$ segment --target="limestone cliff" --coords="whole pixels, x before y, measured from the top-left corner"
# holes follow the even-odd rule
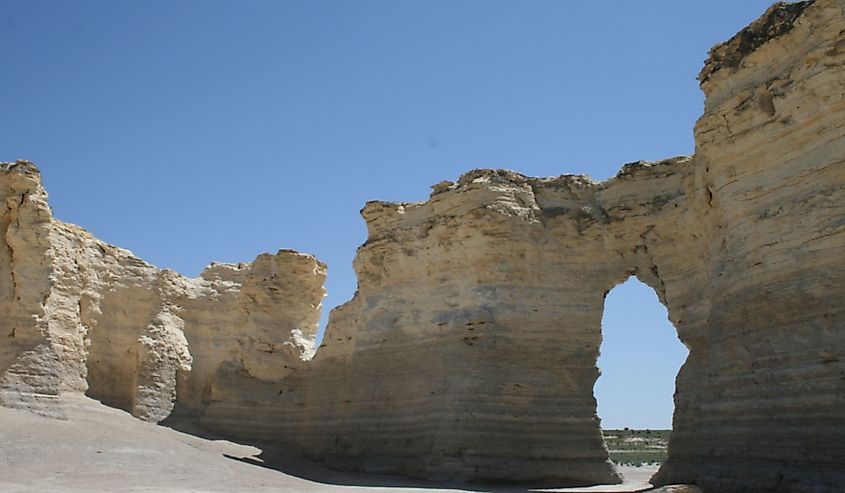
[[[370,234],[354,262],[360,280],[356,297],[333,311],[322,347],[310,367],[298,370],[281,383],[284,394],[258,404],[266,409],[249,409],[260,423],[275,415],[274,425],[249,428],[226,417],[247,414],[228,403],[208,407],[203,423],[218,430],[239,428],[248,438],[271,438],[341,468],[407,474],[433,478],[531,480],[547,479],[567,483],[610,483],[618,481],[603,444],[593,396],[605,293],[633,274],[654,287],[668,306],[694,306],[705,278],[700,266],[707,247],[696,219],[706,203],[696,189],[695,162],[685,157],[655,163],[632,163],[614,179],[600,184],[580,175],[533,179],[510,171],[475,170],[453,183],[439,183],[428,202],[419,204],[368,203],[363,212]]]
[[[52,220],[35,168],[26,162],[1,165],[0,190],[7,206],[0,222],[5,248],[0,248],[0,307],[6,315],[0,354],[0,403],[54,411],[50,404],[61,391],[83,392],[149,420],[159,420],[177,405],[207,429],[229,437],[274,444],[343,469],[471,480],[549,480],[584,484],[617,482],[602,440],[593,396],[604,296],[632,274],[655,289],[690,354],[677,378],[675,419],[668,460],[654,481],[660,484],[688,482],[716,492],[842,491],[845,479],[845,133],[845,1],[817,0],[776,6],[732,39],[714,48],[700,75],[706,108],[695,128],[695,156],[626,164],[616,177],[602,183],[575,174],[539,179],[504,170],[476,170],[436,186],[426,203],[369,202],[362,211],[370,235],[354,260],[359,283],[354,299],[333,310],[321,350],[309,361],[326,268],[312,257],[289,252],[259,256],[253,264],[212,265],[196,280],[153,268],[125,251],[102,243],[78,228]]]
[[[699,78],[706,97],[705,112],[696,125],[696,180],[708,206],[698,222],[706,235],[706,283],[702,284],[694,314],[686,315],[669,305],[684,321],[678,332],[691,341],[689,359],[678,377],[675,420],[668,461],[658,479],[662,481],[696,481],[714,491],[841,491],[845,485],[845,244],[845,1],[818,0],[771,7],[760,19],[726,43],[715,47]],[[744,39],[760,40],[749,45]]]
[[[29,408],[47,415],[62,415],[57,399],[61,392],[83,392],[105,403],[126,410],[146,420],[160,421],[169,415],[177,401],[189,408],[199,408],[209,401],[229,398],[229,385],[237,386],[244,380],[278,380],[313,355],[326,267],[310,256],[290,251],[259,255],[252,264],[213,264],[197,279],[188,279],[168,270],[157,269],[124,250],[101,242],[80,228],[52,219],[38,170],[29,162],[0,163],[0,191],[6,207],[1,223],[4,248],[0,249],[0,296],[4,315],[0,348],[0,405]]]
[[[593,396],[604,295],[631,274],[655,288],[690,355],[677,378],[675,422],[668,461],[654,481],[697,483],[709,491],[840,491],[845,483],[845,348],[843,317],[845,290],[845,17],[841,0],[776,5],[730,41],[714,48],[699,77],[706,96],[705,112],[695,127],[696,156],[653,163],[631,163],[606,183],[584,177],[530,178],[510,171],[478,170],[437,186],[426,203],[369,202],[362,212],[370,233],[354,262],[360,285],[354,299],[333,311],[322,348],[312,363],[257,399],[251,424],[234,418],[246,414],[236,400],[207,407],[204,424],[257,439],[272,439],[341,468],[442,478],[612,482],[616,479],[601,441]]]

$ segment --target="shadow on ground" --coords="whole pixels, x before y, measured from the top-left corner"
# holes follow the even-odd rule
[[[640,481],[635,484],[609,485],[599,485],[567,484],[560,482],[515,483],[503,482],[439,482],[394,475],[357,472],[345,472],[334,469],[318,461],[307,460],[280,449],[272,444],[242,440],[237,443],[255,448],[255,455],[239,455],[223,454],[227,459],[280,472],[287,475],[315,483],[331,486],[416,489],[421,490],[446,490],[479,493],[528,493],[548,491],[575,492],[646,492],[655,488]],[[232,438],[211,433],[198,426],[194,416],[188,412],[181,412],[177,409],[160,425],[205,439],[233,441]],[[648,473],[643,478],[648,478],[652,473]]]
[[[559,482],[514,483],[502,482],[434,482],[400,476],[380,474],[340,472],[318,462],[313,462],[279,452],[274,452],[273,447],[252,444],[263,451],[258,456],[246,457],[238,457],[224,454],[227,458],[262,467],[273,469],[298,478],[321,484],[340,486],[450,490],[480,493],[527,493],[547,491],[588,491],[592,492],[609,491],[622,491],[617,489],[597,490],[603,485],[564,484]],[[623,491],[647,491],[653,488],[641,488]],[[613,488],[617,485],[605,485],[609,488]]]
[[[601,485],[590,486],[567,484],[559,482],[517,483],[499,482],[477,482],[429,481],[401,476],[382,474],[347,472],[337,470],[317,461],[310,461],[280,450],[276,447],[265,443],[240,441],[241,445],[247,445],[258,450],[258,454],[241,456],[226,454],[222,455],[228,459],[280,472],[284,474],[316,483],[333,486],[348,486],[378,488],[396,488],[426,490],[447,490],[480,493],[525,493],[543,491],[566,491],[613,492],[624,491],[633,492],[650,491],[652,487],[644,487],[628,489],[619,489],[621,485],[605,485],[609,489],[603,489]],[[209,440],[232,440],[231,438],[211,433],[197,426],[193,420],[172,416],[160,424],[181,432]]]

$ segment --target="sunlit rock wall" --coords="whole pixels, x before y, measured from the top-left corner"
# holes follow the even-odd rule
[[[845,483],[845,332],[842,325],[845,294],[845,72],[845,26],[842,1],[819,0],[774,8],[728,43],[715,47],[700,77],[707,97],[704,115],[696,126],[696,157],[626,165],[617,177],[601,184],[575,175],[540,180],[505,171],[478,170],[435,186],[431,198],[423,204],[368,203],[362,212],[370,232],[354,263],[360,284],[354,299],[333,311],[322,349],[309,367],[294,372],[277,386],[260,390],[266,397],[254,407],[237,409],[239,399],[208,407],[205,424],[282,444],[345,469],[410,474],[433,478],[533,480],[546,479],[584,483],[616,481],[601,441],[593,396],[604,294],[631,274],[655,288],[690,355],[678,376],[675,420],[669,460],[654,481],[697,483],[709,491],[840,491]],[[250,424],[230,418],[253,413]]]
[[[715,47],[699,77],[706,96],[704,116],[696,123],[696,171],[699,193],[707,197],[708,208],[698,221],[707,239],[707,281],[699,295],[702,313],[678,328],[690,346],[690,356],[677,381],[675,428],[670,444],[670,458],[658,480],[668,482],[696,480],[710,491],[843,491],[845,479],[845,1],[819,0],[777,7],[726,43]]]
[[[0,404],[28,408],[46,415],[62,416],[58,396],[63,392],[82,392],[109,405],[126,410],[143,419],[157,422],[169,416],[177,401],[186,409],[200,409],[206,401],[229,399],[229,387],[253,380],[278,380],[313,355],[326,267],[310,256],[290,251],[259,255],[253,263],[211,265],[200,278],[188,279],[168,270],[157,269],[124,250],[99,241],[79,227],[52,219],[38,170],[29,162],[0,163],[0,188],[6,207],[1,223],[4,247],[0,249],[0,307],[3,313],[0,349]]]
[[[0,335],[0,404],[17,407],[30,407],[52,409],[59,391],[61,376],[59,372],[59,355],[49,339],[49,321],[44,309],[50,290],[51,265],[48,254],[51,216],[44,192],[40,185],[40,175],[35,167],[26,163],[0,163],[0,196],[3,200],[4,209],[0,218],[3,245],[0,249],[0,309],[3,315]],[[47,414],[60,414],[56,410]]]
[[[845,303],[845,4],[840,0],[777,5],[731,40],[714,48],[699,78],[706,97],[704,114],[695,127],[696,156],[627,164],[614,179],[597,183],[583,176],[532,178],[508,171],[479,170],[437,185],[426,203],[369,202],[362,212],[370,233],[354,262],[360,285],[353,299],[333,311],[321,350],[310,360],[326,268],[312,257],[289,252],[259,256],[253,264],[212,265],[196,280],[153,268],[125,251],[99,242],[79,228],[52,220],[36,170],[29,163],[3,164],[0,186],[6,209],[0,220],[4,244],[0,252],[0,307],[6,315],[0,354],[0,403],[57,414],[54,402],[62,391],[82,392],[155,421],[176,410],[210,431],[233,438],[273,444],[342,469],[468,480],[549,480],[584,484],[618,482],[602,442],[593,394],[605,294],[633,274],[656,290],[690,355],[677,377],[676,412],[668,459],[654,481],[695,483],[710,492],[841,491],[845,482]]]
[[[275,394],[266,407],[233,409],[240,400],[209,406],[203,423],[218,430],[238,428],[250,438],[276,440],[342,469],[400,473],[440,479],[552,480],[577,484],[618,482],[602,441],[593,395],[604,295],[632,274],[653,286],[669,305],[690,306],[699,298],[703,248],[692,205],[695,190],[694,163],[686,157],[655,163],[631,163],[615,179],[599,184],[579,175],[538,180],[507,171],[477,170],[464,175],[457,183],[438,184],[429,202],[417,204],[368,203],[363,212],[370,234],[354,262],[360,283],[355,298],[333,311],[323,346],[311,366],[297,371],[264,395]],[[254,428],[223,420],[234,415],[253,416]]]

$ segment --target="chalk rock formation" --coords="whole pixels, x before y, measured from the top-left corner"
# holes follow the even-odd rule
[[[657,480],[676,482],[695,481],[711,491],[841,491],[845,486],[845,266],[845,1],[818,0],[771,7],[765,15],[727,42],[714,48],[699,77],[706,97],[705,112],[696,125],[696,176],[707,206],[698,224],[706,239],[705,282],[700,285],[699,300],[680,311],[670,303],[669,310],[685,322],[677,327],[691,353],[677,380],[676,410],[668,460]]]
[[[253,264],[212,265],[196,280],[155,269],[124,250],[105,245],[78,228],[52,220],[36,170],[28,163],[3,164],[0,187],[7,208],[0,220],[5,248],[0,249],[0,308],[5,313],[4,344],[0,344],[0,403],[48,410],[60,391],[83,392],[150,420],[162,419],[177,405],[206,428],[226,436],[275,444],[344,469],[458,479],[553,480],[576,483],[618,482],[602,442],[593,394],[605,294],[632,274],[655,289],[690,354],[677,379],[675,419],[668,460],[654,480],[659,484],[693,483],[710,492],[841,491],[845,481],[845,131],[845,1],[819,0],[776,6],[728,42],[714,48],[700,75],[706,110],[695,127],[696,156],[627,164],[614,179],[599,183],[581,175],[537,179],[502,170],[476,170],[436,186],[427,203],[369,202],[362,211],[370,233],[354,262],[360,285],[353,299],[333,311],[321,351],[310,361],[325,268],[312,257],[289,252],[260,256]]]
[[[0,309],[4,315],[0,348],[0,405],[29,408],[47,415],[62,415],[56,399],[61,392],[83,392],[105,403],[126,410],[146,420],[160,421],[169,415],[177,400],[187,408],[201,408],[206,401],[228,398],[228,385],[240,385],[242,380],[278,380],[312,356],[326,267],[310,256],[290,251],[259,255],[252,264],[212,264],[198,279],[188,279],[168,270],[160,270],[133,256],[130,252],[101,242],[80,228],[52,219],[38,170],[29,162],[0,163],[0,193],[6,207],[0,220],[4,246],[0,250]]]
[[[627,164],[615,178],[599,184],[586,177],[529,178],[509,171],[477,170],[436,186],[427,203],[370,202],[362,211],[370,232],[354,263],[360,284],[354,299],[333,311],[322,348],[310,366],[292,373],[276,387],[257,390],[251,424],[232,419],[248,412],[237,399],[207,407],[204,424],[257,439],[272,439],[341,468],[439,478],[530,480],[553,479],[583,483],[608,483],[616,480],[601,439],[593,395],[604,295],[632,274],[655,289],[690,354],[677,379],[676,411],[668,461],[654,480],[659,483],[695,483],[710,491],[840,491],[845,483],[845,335],[843,324],[845,289],[845,21],[842,0],[818,0],[774,7],[747,29],[713,50],[699,79],[706,96],[705,113],[696,125],[696,156]]]
[[[433,478],[530,480],[549,479],[575,483],[618,483],[602,440],[593,396],[604,295],[632,274],[653,286],[668,306],[693,306],[699,299],[704,276],[696,267],[705,251],[699,230],[696,195],[694,161],[684,157],[655,163],[633,163],[609,183],[597,183],[585,177],[531,178],[509,171],[475,170],[453,183],[439,184],[428,202],[419,204],[368,203],[362,213],[370,230],[367,242],[360,248],[355,263],[360,285],[353,300],[333,311],[322,347],[310,368],[297,371],[282,382],[289,401],[266,414],[277,413],[275,438],[282,443],[298,443],[305,453],[342,468],[401,473]],[[254,430],[253,438],[268,437],[267,427]],[[210,425],[219,409],[212,405],[207,411]]]

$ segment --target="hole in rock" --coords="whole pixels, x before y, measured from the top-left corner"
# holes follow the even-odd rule
[[[597,381],[594,391],[606,445],[616,468],[628,479],[635,474],[648,479],[666,458],[666,448],[671,430],[674,405],[675,378],[689,351],[678,339],[676,330],[668,318],[668,312],[653,289],[632,276],[625,282],[616,286],[606,295],[602,325],[602,340],[598,364],[601,374]]]

